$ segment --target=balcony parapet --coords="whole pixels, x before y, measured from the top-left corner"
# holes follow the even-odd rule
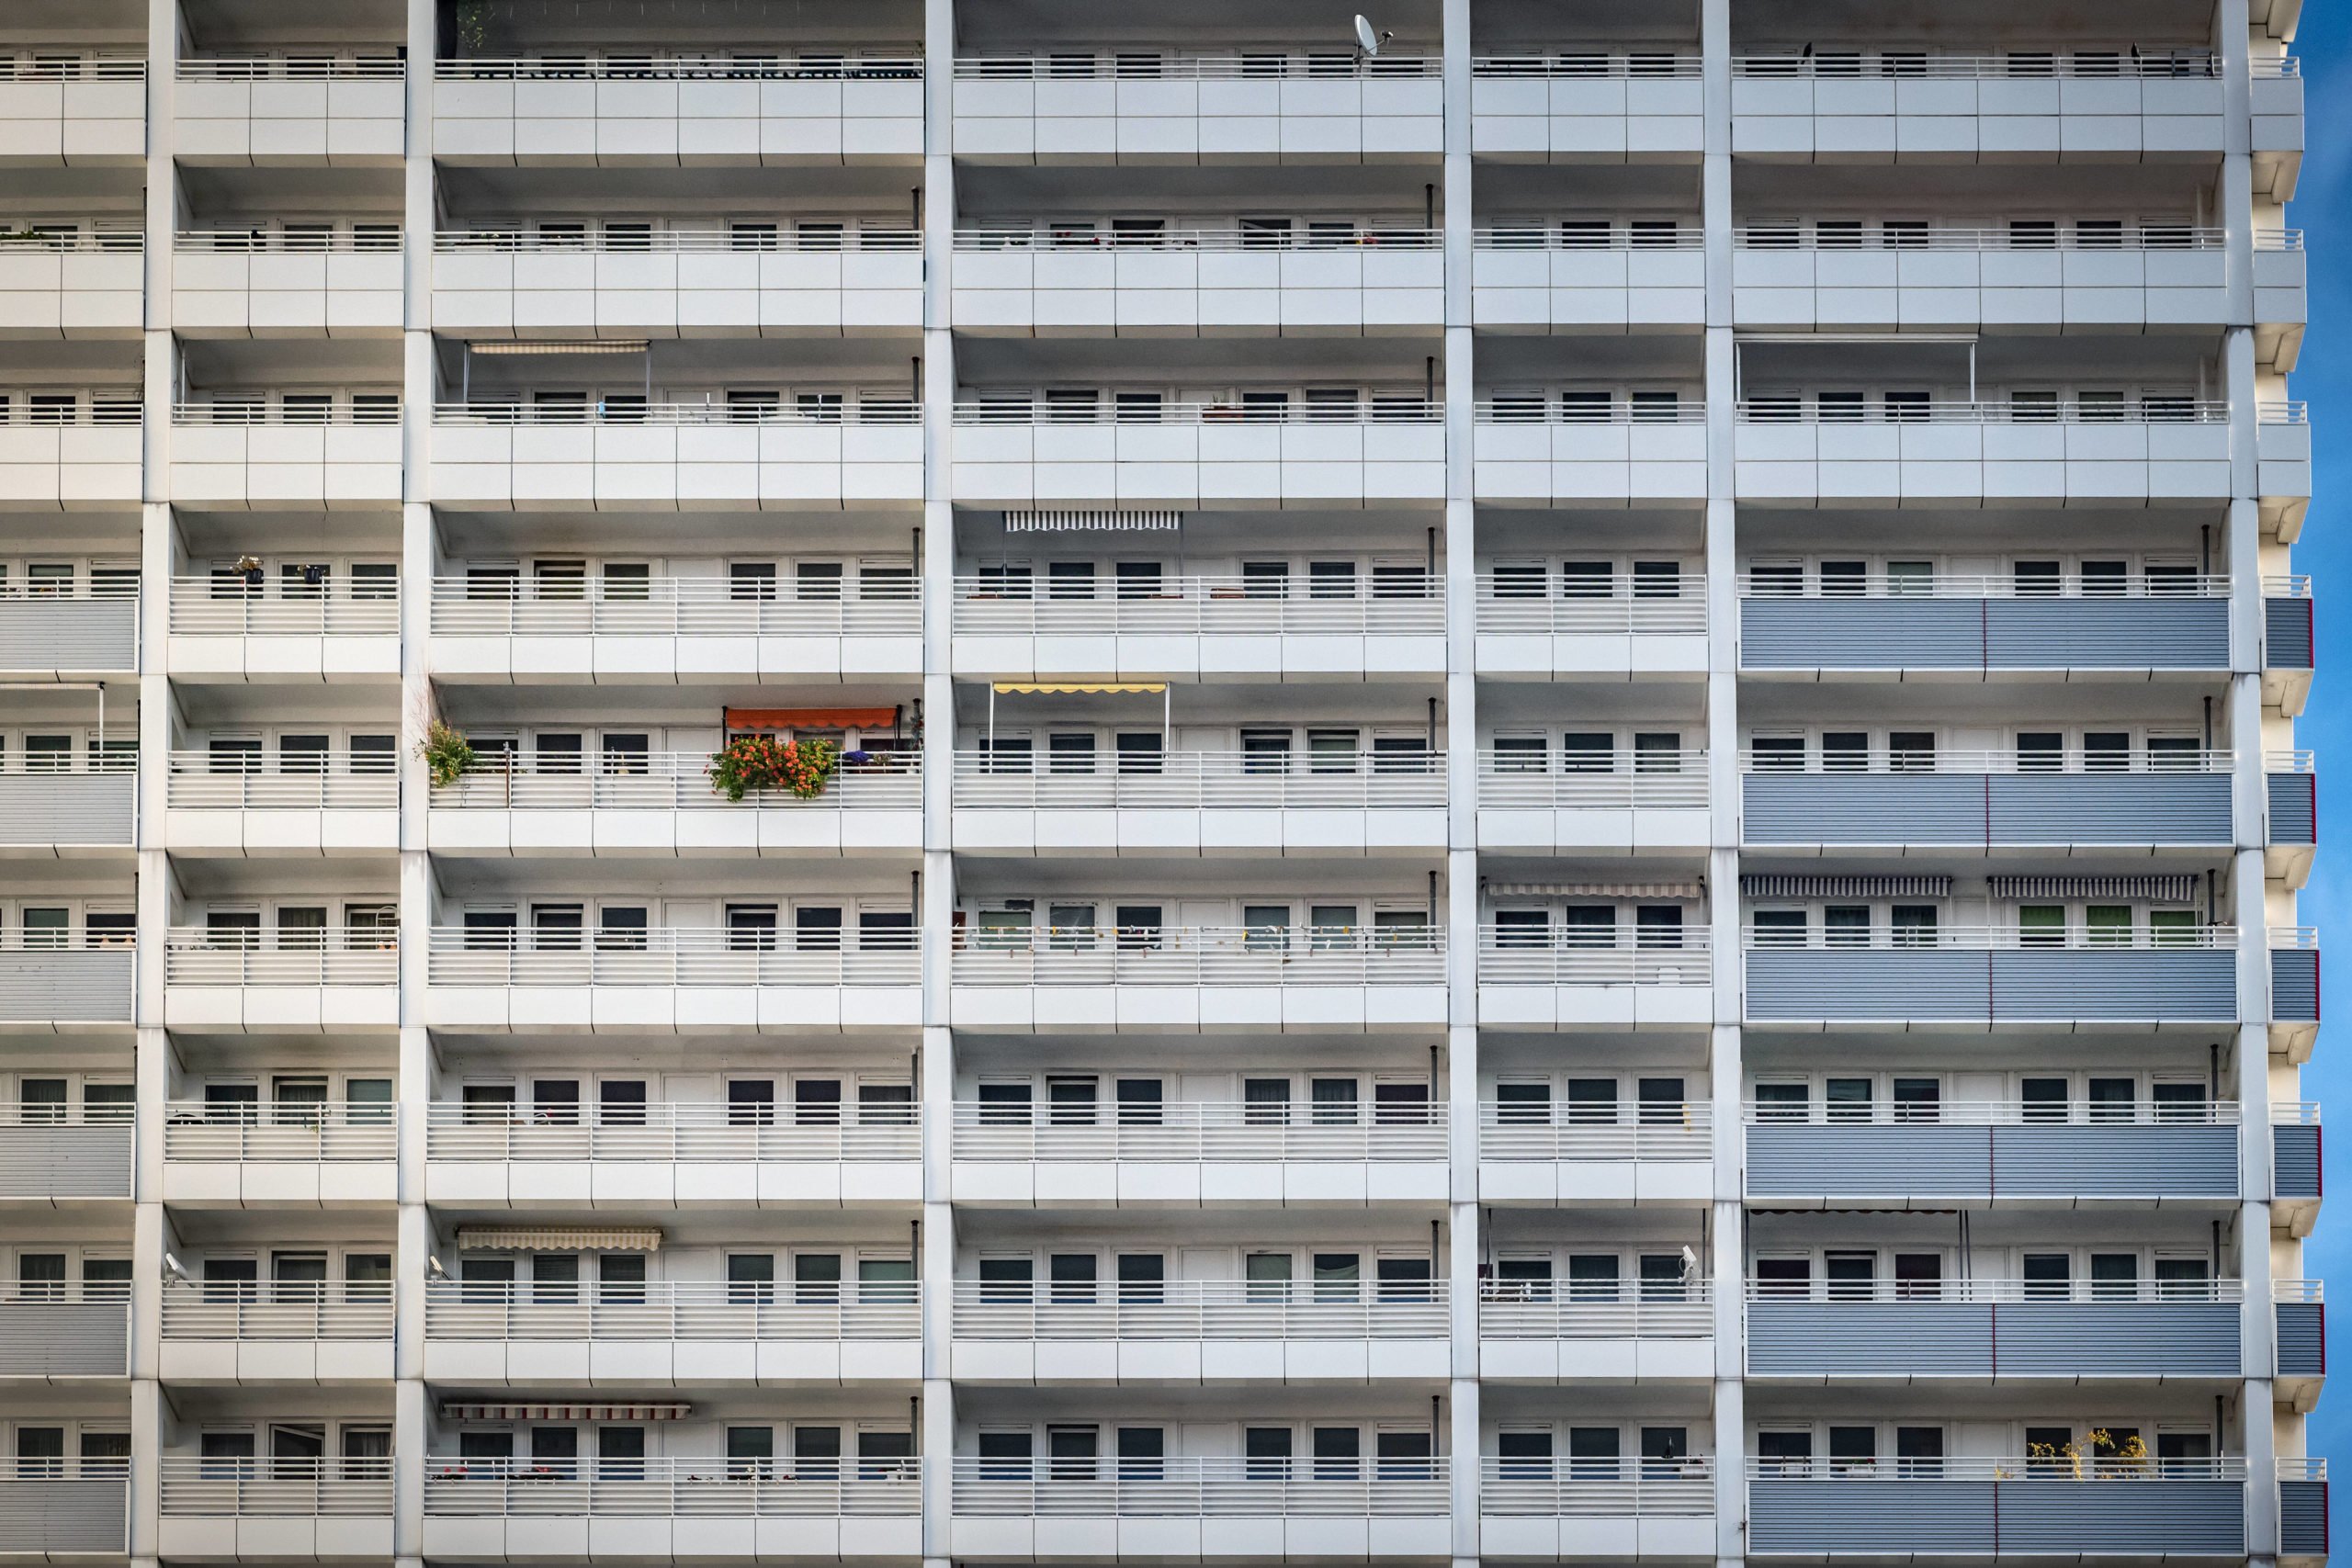
[[[707,753],[654,753],[628,758],[589,757],[568,770],[531,757],[502,759],[512,765],[478,765],[433,793],[430,834],[435,851],[503,855],[556,846],[698,853],[853,854],[915,850],[920,840],[920,756],[885,752],[841,765],[820,795],[806,799],[782,790],[752,791],[737,803],[714,787]]]
[[[1746,1017],[1755,1022],[1960,1024],[2068,1023],[2152,1027],[2233,1021],[2237,1016],[2235,929],[2217,926],[2144,932],[2021,932],[2014,928],[1946,927],[1926,931],[1792,932],[1749,928],[1745,938]]]
[[[165,1341],[390,1341],[393,1332],[394,1301],[391,1282],[338,1281],[291,1284],[282,1281],[174,1282],[164,1292],[160,1332]]]
[[[146,61],[141,56],[102,51],[62,51],[14,56],[0,63],[0,164],[28,167],[130,165],[142,161],[145,140]]]
[[[2115,592],[2086,592],[2078,582],[2047,592],[2022,589],[2009,578],[1943,573],[1894,590],[1881,582],[1855,594],[1796,589],[1749,575],[1741,582],[1741,665],[1745,671],[1806,674],[1906,669],[1935,670],[1984,678],[1991,671],[2220,671],[2228,668],[2230,581],[2224,577],[2199,576],[2120,585]]]
[[[129,1284],[18,1281],[0,1289],[0,1382],[16,1380],[55,1384],[90,1379],[119,1379],[129,1376]],[[5,1526],[0,1526],[0,1551],[6,1551]]]
[[[1714,1456],[1692,1454],[1666,1459],[1486,1455],[1480,1461],[1478,1498],[1481,1545],[1489,1555],[1507,1559],[1568,1560],[1597,1556],[1625,1560],[1703,1558],[1712,1550],[1716,1525]]]
[[[2242,1280],[2109,1282],[1969,1279],[1929,1281],[1819,1282],[1804,1285],[1751,1280],[1747,1286],[1747,1365],[1749,1377],[1821,1382],[1964,1378],[2086,1380],[2180,1379],[2235,1380],[2242,1375],[2239,1338]]]
[[[39,940],[28,941],[19,932],[0,939],[0,1021],[17,1027],[65,1032],[131,1022],[135,954],[130,932],[100,936],[36,933]]]
[[[958,1279],[953,1292],[954,1376],[980,1382],[1196,1382],[1262,1377],[1296,1382],[1443,1376],[1448,1357],[1449,1311],[1443,1280],[1352,1282],[1176,1280],[1144,1288],[1124,1281],[1077,1294],[1066,1281],[1030,1285]]]
[[[813,1299],[794,1287],[721,1281],[651,1280],[626,1287],[587,1282],[560,1299],[548,1296],[544,1286],[442,1280],[427,1281],[425,1331],[427,1340],[741,1341],[919,1340],[922,1332],[912,1287],[854,1286],[853,1294]]]
[[[0,1107],[0,1202],[60,1203],[98,1200],[127,1200],[131,1197],[134,1119],[130,1106],[97,1111],[77,1107],[26,1106]]]
[[[1815,755],[1794,768],[1752,754],[1743,760],[1743,841],[1752,845],[1926,845],[1989,850],[1996,846],[2149,845],[2225,847],[2233,843],[2233,753],[2142,754],[2128,758],[2049,757],[2008,751],[1940,750],[1932,753],[1871,757],[1852,769]]]
[[[0,1476],[0,1553],[48,1561],[88,1555],[121,1557],[127,1550],[130,1494],[127,1461],[57,1460],[21,1462],[9,1475]]]

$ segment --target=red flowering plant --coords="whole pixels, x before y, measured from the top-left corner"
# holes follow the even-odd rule
[[[712,756],[707,771],[715,792],[725,794],[730,802],[741,802],[750,791],[785,790],[804,800],[822,795],[842,760],[837,743],[822,739],[783,739],[768,735],[751,735],[736,738]]]

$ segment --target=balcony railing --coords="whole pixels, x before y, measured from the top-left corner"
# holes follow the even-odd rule
[[[954,957],[954,984],[964,986],[1103,985],[1367,986],[1427,985],[1442,979],[1442,935],[1436,927],[1419,923],[1394,927],[1049,927],[1039,930],[986,930],[969,934]]]
[[[292,227],[276,230],[260,227],[175,231],[173,250],[180,254],[400,254],[402,249],[402,228],[398,222],[370,220],[353,229]]]
[[[1477,800],[1480,807],[1582,809],[1646,809],[1705,808],[1710,798],[1705,750],[1618,750],[1603,751],[1563,750],[1555,757],[1548,746],[1541,753],[1489,749],[1479,752]]]
[[[1625,578],[1566,584],[1555,592],[1539,576],[1533,582],[1482,571],[1477,581],[1476,628],[1481,633],[1616,634],[1702,634],[1706,628],[1707,599],[1705,577],[1696,573],[1679,575],[1661,583]]]
[[[167,1161],[251,1163],[391,1161],[397,1155],[398,1108],[390,1103],[329,1104],[231,1102],[180,1100],[165,1104],[164,1156]]]
[[[394,1298],[392,1282],[343,1281],[311,1282],[207,1280],[199,1283],[172,1283],[163,1292],[161,1332],[166,1340],[390,1340],[394,1329]]]
[[[0,1378],[125,1378],[129,1373],[130,1282],[18,1281],[0,1284]],[[0,1553],[11,1551],[0,1524]]]
[[[1142,252],[1341,252],[1363,250],[1437,250],[1443,245],[1443,230],[1404,225],[1350,222],[1340,233],[1313,223],[1297,231],[1247,231],[1238,228],[1203,229],[1160,229],[1148,231],[1075,230],[1046,224],[957,229],[953,234],[954,249],[984,253],[1014,250]]]
[[[1488,1279],[1480,1283],[1478,1331],[1482,1337],[1521,1339],[1706,1337],[1714,1333],[1712,1281],[1702,1279],[1660,1281],[1514,1280]]]
[[[871,753],[862,761],[844,761],[821,795],[805,799],[783,790],[751,791],[741,803],[730,802],[712,783],[709,753],[591,756],[561,763],[546,758],[510,756],[469,768],[454,784],[435,789],[432,798],[435,809],[623,809],[756,808],[792,810],[913,808],[921,806],[920,753]]]
[[[1068,584],[968,577],[956,580],[953,620],[956,633],[1011,635],[1154,634],[1170,635],[1260,634],[1442,634],[1444,624],[1443,581],[1431,574],[1416,572],[1407,581],[1272,581],[1227,575],[1158,578],[1148,589],[1114,584],[1111,592],[1076,594]]]
[[[1160,1163],[1322,1161],[1430,1161],[1445,1159],[1448,1147],[1446,1106],[1425,1100],[1401,1103],[1290,1105],[1286,1103],[1177,1101],[1102,1109],[964,1100],[954,1107],[953,1156],[956,1160]]]
[[[239,1459],[167,1455],[158,1460],[161,1512],[164,1515],[250,1517],[389,1516],[392,1511],[393,1461],[390,1457],[306,1459],[277,1457]]]
[[[1841,758],[1816,754],[1801,760],[1751,752],[1743,759],[1744,839],[1752,843],[2027,845],[2118,844],[2226,844],[2231,841],[2234,756],[2226,750],[2104,755],[1978,750],[1934,750]]]
[[[74,1554],[121,1555],[126,1550],[129,1505],[128,1460],[55,1460],[16,1462],[15,1469],[0,1476],[0,1553],[23,1554],[34,1560]]]
[[[300,937],[282,931],[265,938],[260,933],[180,927],[168,933],[165,958],[166,985],[260,987],[390,986],[397,979],[397,935],[390,930],[347,931],[320,930]]]
[[[2193,575],[2094,583],[1946,573],[1894,582],[1804,586],[1750,573],[1741,580],[1741,656],[1744,666],[1759,669],[2063,669],[2067,668],[2226,669],[2229,658],[2228,578]]]
[[[169,807],[187,809],[247,810],[392,809],[397,804],[398,780],[388,757],[383,771],[357,771],[348,766],[339,767],[291,768],[281,756],[278,772],[264,772],[259,755],[177,750],[171,753],[166,798]]]
[[[2195,79],[2217,79],[2221,73],[2221,58],[2211,50],[2133,47],[2129,50],[2059,53],[2045,51],[1999,53],[1911,51],[1807,50],[1801,53],[1755,53],[1734,56],[1734,75],[1752,79],[1808,79],[1819,81],[1889,80]]]
[[[1713,1107],[1707,1102],[1640,1101],[1632,1106],[1514,1100],[1482,1102],[1479,1146],[1480,1157],[1490,1160],[1579,1161],[1709,1160],[1713,1154]]]
[[[58,585],[59,592],[26,584],[0,585],[0,670],[132,670],[138,663],[137,637],[140,595],[136,580],[102,581],[89,585]]]
[[[959,807],[1061,809],[1121,808],[1180,810],[1221,809],[1436,807],[1444,804],[1443,757],[1425,750],[1399,754],[1350,751],[1271,757],[1241,752],[1179,752],[1081,760],[1049,753],[1036,757],[961,750],[956,757],[955,805]]]
[[[1758,251],[1851,252],[1856,251],[1914,252],[1923,251],[2124,254],[2177,251],[2220,251],[2226,245],[2226,228],[2179,223],[2149,222],[2120,231],[2092,233],[2064,226],[2048,231],[1931,225],[1924,229],[1894,229],[1867,221],[1828,239],[1792,224],[1743,225],[1733,230],[1736,247]]]
[[[958,1279],[953,1288],[953,1330],[956,1337],[977,1339],[1235,1339],[1311,1340],[1444,1337],[1450,1333],[1447,1287],[1443,1280],[1315,1281],[1182,1280],[1141,1284],[1075,1285],[1069,1281],[1010,1282]]]
[[[1441,73],[1440,58],[1385,52],[1364,58],[1351,47],[1302,53],[1270,51],[1242,54],[1219,54],[1122,50],[1114,53],[997,54],[956,57],[953,68],[958,80],[1191,80],[1351,79],[1397,77],[1434,77]]]
[[[1052,1457],[1034,1460],[957,1456],[953,1461],[952,1510],[962,1516],[1148,1517],[1402,1517],[1448,1514],[1450,1463],[1445,1456],[1411,1458],[1281,1459],[1181,1457],[1148,1459]]]
[[[432,629],[436,635],[488,637],[588,636],[686,637],[920,635],[920,592],[912,579],[884,591],[852,583],[822,595],[798,592],[790,581],[747,587],[714,579],[655,578],[624,590],[609,581],[598,586],[446,577],[433,582]]]
[[[38,53],[25,57],[13,55],[0,61],[0,82],[141,81],[146,77],[146,62],[143,57],[125,53]]]
[[[1702,986],[1713,983],[1711,934],[1703,925],[1656,930],[1530,929],[1489,924],[1481,928],[1476,977],[1483,984]]]
[[[922,1334],[913,1283],[894,1287],[858,1286],[848,1295],[839,1288],[815,1295],[792,1284],[655,1280],[623,1286],[586,1282],[556,1292],[545,1284],[438,1280],[426,1282],[426,1337],[471,1340],[760,1340],[915,1339]]]
[[[2013,927],[1959,926],[1861,931],[1808,927],[1800,931],[1750,926],[1744,935],[1747,1012],[1757,1019],[2159,1021],[2227,1021],[2237,1015],[2235,930],[2226,926],[2028,932]]]
[[[959,426],[1063,428],[1236,425],[1354,428],[1391,425],[1430,425],[1442,421],[1442,401],[1416,396],[1377,394],[1367,403],[1357,400],[1327,403],[1288,400],[1268,405],[1222,401],[1204,402],[1153,401],[1137,405],[1096,399],[1077,406],[1020,398],[957,402],[954,409],[954,423]]]
[[[175,635],[207,636],[295,635],[302,636],[351,635],[390,636],[399,632],[399,594],[395,583],[355,583],[348,581],[311,584],[278,579],[254,585],[240,575],[176,578],[170,585],[169,628]]]
[[[0,1021],[37,1022],[46,1026],[60,1022],[130,1022],[134,978],[134,935],[129,931],[96,932],[85,931],[78,935],[66,932],[15,932],[0,938]]]
[[[624,233],[604,231],[562,233],[514,228],[484,228],[437,231],[433,238],[435,254],[820,254],[921,250],[922,241],[920,230],[860,225],[825,233],[670,226]]]
[[[1671,1458],[1555,1458],[1547,1456],[1486,1456],[1481,1461],[1480,1512],[1496,1516],[1633,1517],[1706,1516],[1715,1512],[1713,1456],[1687,1455]]]
[[[785,946],[788,937],[773,931],[746,931],[705,928],[662,928],[625,931],[524,932],[446,926],[432,929],[428,959],[429,981],[443,986],[816,987],[911,985],[919,975],[919,944],[913,931],[896,932],[886,942],[870,934],[857,946]]]
[[[444,58],[435,61],[435,74],[439,80],[596,81],[695,81],[710,80],[821,81],[916,80],[923,74],[921,57],[846,51],[800,54],[695,51],[688,54],[584,52],[533,57],[481,57]]]
[[[134,1119],[131,1105],[101,1108],[24,1105],[0,1106],[0,1199],[129,1199],[131,1195]]]
[[[386,394],[386,400],[379,404],[314,406],[257,399],[251,400],[225,397],[174,401],[170,412],[173,425],[189,427],[302,429],[355,428],[395,429],[401,424],[401,410],[396,394]]]
[[[263,81],[400,80],[405,77],[405,62],[393,54],[339,59],[324,53],[285,56],[182,56],[176,62],[176,77],[183,81]]]
[[[1749,1303],[1778,1302],[1861,1306],[1876,1304],[1962,1305],[2045,1304],[2054,1307],[2087,1305],[2125,1310],[2137,1303],[2237,1304],[2245,1300],[2244,1281],[2236,1279],[2186,1280],[2075,1280],[2050,1281],[1989,1278],[1916,1280],[1810,1280],[1796,1281],[1751,1278],[1745,1284]],[[1824,1345],[1819,1353],[1828,1358],[1838,1353],[1836,1345]]]
[[[459,1162],[596,1162],[728,1163],[914,1160],[921,1155],[916,1109],[910,1104],[879,1108],[847,1105],[833,1107],[831,1119],[816,1120],[806,1108],[725,1103],[661,1102],[616,1111],[584,1109],[568,1120],[545,1108],[538,1111],[436,1102],[426,1107],[427,1160]]]
[[[431,1455],[424,1461],[424,1512],[427,1516],[510,1517],[582,1516],[645,1517],[911,1516],[921,1513],[920,1460],[822,1460],[695,1458],[592,1459],[541,1461]]]
[[[854,400],[806,408],[786,401],[653,401],[603,400],[594,402],[527,402],[482,400],[437,403],[433,410],[434,423],[445,426],[618,427],[745,427],[910,426],[921,423],[922,407],[915,400],[862,395]]]
[[[1520,53],[1473,57],[1470,67],[1475,77],[1643,80],[1695,80],[1702,74],[1702,61],[1700,55],[1634,51],[1630,52],[1569,51],[1555,53]]]
[[[1942,1554],[2236,1556],[2245,1551],[2245,1466],[2242,1459],[2121,1460],[1968,1457],[1874,1461],[1756,1459],[1747,1461],[1750,1555]]]
[[[1636,229],[1586,231],[1533,221],[1473,229],[1473,247],[1484,251],[1646,252],[1664,251],[1699,251],[1704,248],[1704,230],[1697,220],[1690,220],[1668,231]]]
[[[1707,416],[1705,400],[1688,395],[1660,405],[1611,400],[1605,402],[1555,401],[1548,394],[1532,394],[1521,397],[1504,396],[1477,399],[1473,407],[1476,423],[1497,425],[1617,426],[1687,426],[1703,424]]]
[[[1792,393],[1785,398],[1746,398],[1736,405],[1736,418],[1747,424],[1868,425],[1891,424],[2030,425],[2067,423],[2115,425],[2225,424],[2231,418],[2226,400],[2165,397],[2103,404],[2077,398],[2040,404],[2019,404],[2005,398],[1985,400],[1930,399],[1913,403],[1863,402],[1827,408]]]
[[[2269,1107],[2272,1134],[2274,1198],[2284,1201],[2301,1200],[2315,1201],[2323,1196],[2321,1114],[2317,1102],[2279,1102]]]

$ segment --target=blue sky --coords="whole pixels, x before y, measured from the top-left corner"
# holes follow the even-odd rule
[[[2320,667],[2299,739],[2319,754],[2321,852],[2301,907],[2305,923],[2321,926],[2332,1021],[2348,1027],[2326,1029],[2303,1078],[2305,1098],[2323,1102],[2332,1199],[2306,1254],[2305,1273],[2338,1288],[2331,1323],[2339,1349],[2346,1341],[2341,1328],[2352,1316],[2352,544],[2335,535],[2333,501],[2352,486],[2352,365],[2342,359],[2352,313],[2352,12],[2328,4],[2307,4],[2293,52],[2301,60],[2307,81],[2308,149],[2289,223],[2303,227],[2310,255],[2312,323],[2291,382],[2292,394],[2309,400],[2317,456],[2315,500],[2296,552],[2296,569],[2314,576]],[[2337,1386],[2324,1398],[2311,1433],[2312,1450],[2352,1466],[2352,1387]]]

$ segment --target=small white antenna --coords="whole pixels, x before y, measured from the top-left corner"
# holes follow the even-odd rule
[[[1376,57],[1383,43],[1394,36],[1393,32],[1377,32],[1366,17],[1358,13],[1353,20],[1355,33],[1362,54],[1367,58]]]

